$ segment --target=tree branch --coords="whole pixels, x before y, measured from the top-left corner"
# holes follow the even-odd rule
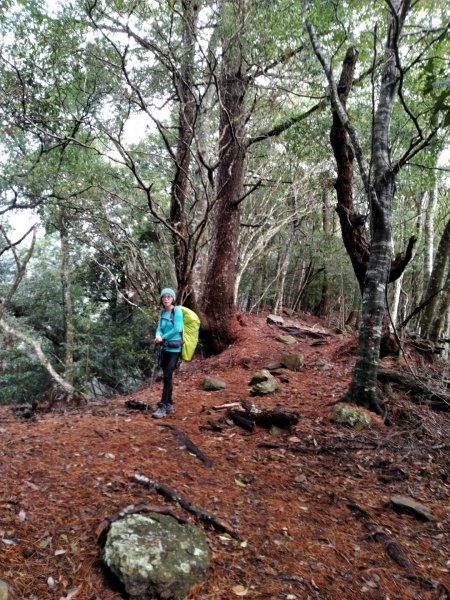
[[[7,334],[19,339],[32,348],[40,363],[47,371],[51,377],[64,391],[69,397],[80,396],[84,399],[87,397],[76,391],[74,387],[70,384],[57,373],[46,356],[42,349],[39,341],[32,338],[6,322],[3,318],[0,318],[0,328]]]
[[[254,144],[272,137],[278,136],[282,133],[287,130],[294,125],[308,118],[312,114],[318,110],[324,107],[325,103],[324,101],[321,101],[305,112],[295,116],[289,119],[283,123],[281,123],[272,129],[258,135],[254,137],[249,139],[247,143],[247,148]]]
[[[332,72],[325,59],[323,52],[316,35],[314,27],[308,19],[305,24],[310,38],[313,49],[318,59],[321,64],[328,81],[330,94],[330,100],[333,108],[349,135],[355,154],[357,160],[360,173],[368,199],[374,207],[379,205],[375,192],[370,182],[369,170],[362,148],[357,130],[353,126],[350,121],[347,114],[340,101],[336,83]]]

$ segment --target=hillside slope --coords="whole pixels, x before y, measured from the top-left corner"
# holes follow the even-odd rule
[[[282,332],[262,317],[246,317],[243,338],[220,356],[185,363],[175,375],[176,413],[163,421],[152,420],[150,413],[127,409],[124,401],[131,399],[155,404],[160,394],[161,382],[114,401],[97,401],[81,407],[57,407],[51,411],[39,411],[33,421],[14,416],[10,406],[0,408],[0,508],[0,577],[14,586],[19,598],[41,600],[50,599],[113,600],[124,597],[102,571],[95,530],[105,517],[123,507],[142,502],[166,507],[202,527],[210,542],[212,568],[207,584],[191,593],[191,598],[226,599],[236,598],[285,600],[306,599],[439,599],[450,598],[450,414],[411,404],[406,395],[390,390],[387,401],[393,424],[388,428],[376,417],[371,428],[358,432],[332,424],[329,413],[349,384],[357,341],[353,334],[334,334],[316,320],[300,320],[290,323],[306,328],[292,347],[274,339]],[[225,404],[249,397],[249,381],[253,373],[292,349],[304,355],[304,367],[298,372],[282,370],[279,393],[253,400],[263,408],[278,405],[300,412],[300,423],[288,431],[270,431],[258,426],[251,434],[226,420]],[[179,506],[132,480],[135,470],[178,492],[191,502],[212,513],[237,534],[237,540],[198,521]],[[400,494],[424,503],[435,518],[431,522],[393,511],[391,497]],[[185,434],[213,464],[209,466],[183,447],[167,423]],[[206,393],[201,386],[207,374],[227,381],[227,389]]]

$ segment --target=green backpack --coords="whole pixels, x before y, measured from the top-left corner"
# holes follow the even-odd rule
[[[182,361],[191,361],[198,343],[200,326],[201,322],[199,317],[195,312],[188,308],[183,306],[177,306],[182,311],[183,319],[183,340],[181,354]],[[171,320],[173,323],[174,317],[174,311],[171,311]]]

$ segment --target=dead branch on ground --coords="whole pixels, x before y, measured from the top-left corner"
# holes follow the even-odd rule
[[[202,453],[202,451],[179,429],[172,425],[167,424],[163,424],[159,426],[169,429],[174,432],[174,433],[181,444],[187,451],[193,454],[208,467],[212,467],[212,461]]]
[[[211,513],[195,505],[186,498],[174,490],[157,482],[146,476],[136,471],[133,476],[133,480],[144,485],[159,494],[173,501],[178,503],[186,510],[190,512],[200,520],[211,525],[219,531],[227,533],[238,540],[238,536],[234,529],[224,521]]]

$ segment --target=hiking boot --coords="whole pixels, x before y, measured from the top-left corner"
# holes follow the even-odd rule
[[[164,405],[167,414],[173,414],[175,411],[175,409],[173,405],[171,404],[167,404],[169,405]]]
[[[167,412],[167,407],[164,405],[158,405],[155,410],[152,414],[152,417],[158,419],[163,418],[166,416]]]

